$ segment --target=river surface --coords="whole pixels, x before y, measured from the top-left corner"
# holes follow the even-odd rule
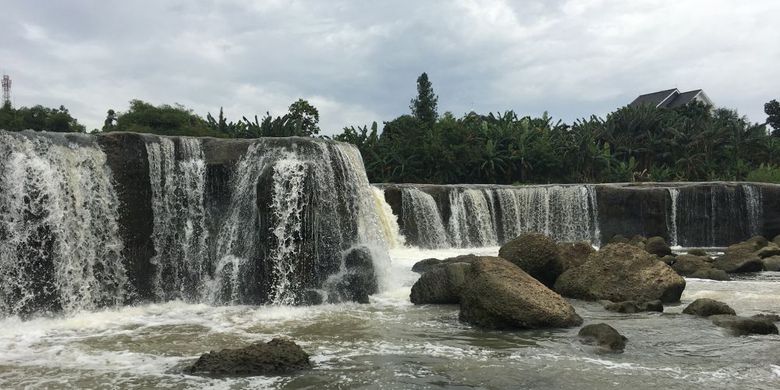
[[[391,251],[392,265],[386,290],[372,297],[370,305],[344,304],[311,307],[257,306],[209,306],[178,301],[22,321],[12,316],[0,320],[0,388],[112,388],[228,389],[251,388],[316,389],[370,388],[383,389],[502,389],[511,388],[556,389],[780,389],[780,336],[734,337],[704,319],[680,314],[684,305],[699,297],[715,298],[731,305],[739,314],[780,313],[780,273],[763,273],[725,282],[690,279],[679,306],[667,306],[665,313],[617,314],[604,311],[598,303],[573,301],[577,311],[587,322],[608,322],[630,339],[623,354],[598,354],[576,341],[577,328],[558,330],[504,332],[479,330],[458,322],[458,306],[413,306],[407,297],[417,275],[408,270],[419,259],[471,253],[495,255],[498,248],[439,250],[398,249]],[[206,351],[242,346],[255,341],[266,341],[275,336],[290,337],[311,354],[315,369],[291,376],[212,379],[182,374],[182,368]]]

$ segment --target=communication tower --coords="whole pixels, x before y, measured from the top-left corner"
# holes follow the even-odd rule
[[[10,77],[7,75],[3,75],[2,80],[2,89],[3,93],[2,94],[3,104],[10,104],[10,99],[11,81]]]

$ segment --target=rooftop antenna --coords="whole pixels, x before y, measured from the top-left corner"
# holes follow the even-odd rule
[[[2,92],[3,105],[9,104],[11,103],[10,98],[11,83],[12,84],[10,77],[7,75],[3,75],[2,80],[2,88],[3,94]]]

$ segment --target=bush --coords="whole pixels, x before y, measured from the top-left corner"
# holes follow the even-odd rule
[[[766,164],[762,164],[757,168],[748,173],[747,178],[748,181],[757,182],[776,183],[780,184],[780,167],[772,165]]]

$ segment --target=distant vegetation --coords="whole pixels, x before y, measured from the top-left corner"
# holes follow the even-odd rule
[[[780,103],[774,99],[764,106],[767,119],[764,124],[755,124],[731,110],[710,107],[697,103],[673,109],[658,109],[650,106],[622,107],[603,118],[593,116],[567,124],[554,120],[545,113],[541,117],[523,116],[511,111],[483,114],[473,112],[457,117],[449,112],[438,114],[438,100],[427,74],[423,73],[417,80],[417,96],[410,101],[410,113],[383,123],[381,127],[375,122],[370,125],[345,127],[334,139],[356,145],[362,153],[370,181],[375,182],[465,183],[538,183],[706,180],[748,180],[780,183]],[[221,108],[216,118],[210,112],[205,119],[181,105],[155,105],[139,100],[132,100],[127,111],[119,112],[109,109],[102,131],[129,131],[159,134],[240,138],[299,136],[319,136],[319,111],[307,101],[299,98],[282,116],[244,117],[237,121],[227,120]],[[6,105],[0,108],[0,128],[15,131],[27,129],[67,132],[84,132],[85,128],[62,107],[53,109],[40,106],[16,108]],[[771,136],[767,134],[768,125],[775,129]]]

